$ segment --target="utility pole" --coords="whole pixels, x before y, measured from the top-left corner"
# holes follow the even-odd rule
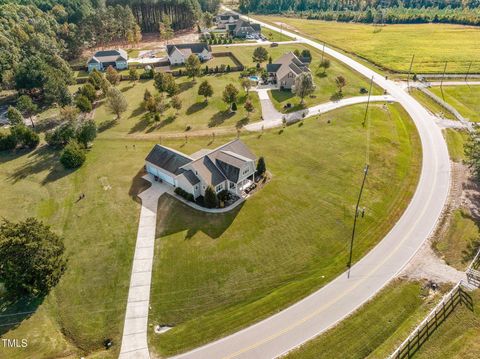
[[[365,127],[366,122],[368,113],[369,105],[371,94],[373,83],[373,75],[370,82],[370,84],[366,109],[363,122],[362,121],[362,126]]]
[[[348,279],[350,276],[350,271],[351,267],[353,250],[353,246],[355,234],[357,218],[358,214],[358,210],[365,182],[367,177],[369,166],[367,163],[364,169],[364,174],[362,183],[356,205],[354,217],[354,221],[350,246],[349,260],[347,265],[348,269]]]
[[[467,82],[468,75],[469,75],[472,64],[473,61],[471,61],[468,68],[465,78],[465,82]]]
[[[410,82],[409,82],[412,69],[415,56],[415,54],[413,54],[412,57],[410,65],[408,74],[407,79],[407,92],[411,91],[410,90]]]

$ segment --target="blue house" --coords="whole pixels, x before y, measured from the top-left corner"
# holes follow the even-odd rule
[[[118,49],[116,50],[112,50],[98,51],[88,60],[87,64],[88,72],[92,72],[94,68],[100,71],[106,70],[110,65],[118,70],[128,69],[128,55],[126,51],[122,49]]]

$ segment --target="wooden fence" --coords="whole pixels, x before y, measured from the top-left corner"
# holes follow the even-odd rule
[[[450,292],[443,297],[441,301],[427,316],[413,331],[408,337],[389,357],[389,359],[394,359],[411,358],[420,347],[427,341],[430,336],[445,320],[455,309],[459,305],[465,304],[470,310],[473,310],[473,303],[471,298],[463,288],[463,283],[461,280]]]

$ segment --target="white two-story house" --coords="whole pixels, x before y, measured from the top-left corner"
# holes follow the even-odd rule
[[[212,52],[211,48],[208,44],[204,43],[192,43],[190,44],[179,44],[167,45],[167,53],[169,61],[171,65],[179,65],[184,64],[190,55],[196,55],[202,62],[210,60],[212,57]]]
[[[241,140],[237,139],[212,150],[203,149],[189,156],[170,148],[156,144],[146,158],[146,170],[156,178],[175,187],[179,187],[191,194],[196,198],[204,195],[208,186],[212,186],[216,193],[226,190],[240,197],[244,188],[253,182],[256,169],[256,157]]]
[[[232,24],[239,20],[240,19],[239,15],[230,12],[226,12],[216,16],[215,21],[216,19],[217,28],[222,29],[226,29],[228,24]]]
[[[95,69],[99,71],[105,70],[110,66],[119,70],[128,69],[128,55],[126,51],[122,49],[118,49],[116,50],[106,50],[98,51],[88,60],[87,65],[88,73]]]

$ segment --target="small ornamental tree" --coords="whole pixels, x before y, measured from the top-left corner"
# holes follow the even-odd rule
[[[199,59],[196,55],[191,54],[187,59],[186,63],[185,61],[185,66],[188,77],[191,77],[195,83],[195,78],[200,74],[201,64],[200,60]]]
[[[84,148],[87,148],[89,143],[92,142],[96,138],[97,134],[97,128],[96,124],[94,120],[87,120],[82,123],[77,127],[76,132],[76,138],[79,143],[83,145]]]
[[[268,56],[268,51],[263,47],[257,47],[254,51],[252,58],[253,62],[255,62],[259,65],[264,62],[268,60],[269,54]]]
[[[77,95],[75,99],[75,104],[78,109],[83,113],[87,113],[92,111],[92,104],[88,98],[86,96],[82,95]]]
[[[86,83],[81,87],[79,88],[78,93],[88,98],[91,103],[93,103],[96,99],[97,95],[95,87],[91,84],[90,83]]]
[[[63,238],[51,231],[50,227],[34,218],[27,218],[24,222],[14,223],[4,219],[0,226],[0,257],[2,261],[0,268],[0,279],[9,293],[15,296],[44,296],[58,283],[67,266],[67,260],[65,256],[65,249]]]
[[[178,115],[178,113],[182,107],[182,102],[178,95],[176,95],[171,98],[171,105],[176,111],[176,115]]]
[[[250,90],[252,86],[253,85],[251,80],[248,78],[243,78],[241,82],[242,87],[246,90],[248,96]]]
[[[71,140],[65,147],[61,154],[60,159],[61,164],[67,169],[72,169],[80,167],[84,163],[86,158],[85,153],[81,146],[80,146],[76,140]]]
[[[336,77],[335,81],[337,86],[339,90],[339,94],[342,94],[343,87],[347,86],[346,85],[346,79],[342,76],[340,75]]]
[[[13,126],[23,125],[24,123],[24,119],[20,111],[14,107],[10,106],[9,105],[6,116],[9,121],[10,125]]]
[[[128,104],[125,98],[125,97],[121,91],[114,87],[111,87],[107,92],[106,100],[106,104],[109,109],[117,116],[117,120],[120,119],[122,113],[126,111],[128,106]]]
[[[166,102],[165,100],[165,96],[162,94],[155,96],[155,107],[156,115],[158,115],[158,120],[160,120],[162,116],[167,110],[169,106]]]
[[[236,112],[238,108],[237,109],[237,105],[236,102],[233,102],[231,106],[231,111]]]
[[[212,186],[208,186],[206,190],[205,189],[204,203],[207,208],[216,208],[218,205],[218,198],[213,187]]]
[[[295,80],[295,85],[294,92],[297,96],[301,98],[301,103],[303,106],[304,102],[304,98],[309,95],[313,93],[315,89],[315,86],[311,73],[304,72],[297,76]]]
[[[148,89],[146,89],[144,93],[144,98],[143,96],[144,102],[151,98],[152,96],[152,95]]]
[[[249,99],[247,99],[244,105],[244,107],[247,112],[247,118],[251,117],[250,116],[250,113],[254,111],[254,106],[251,100]]]
[[[311,60],[312,56],[310,50],[308,49],[303,49],[301,53],[301,57],[306,58]]]
[[[45,139],[49,146],[56,148],[61,148],[65,146],[71,139],[75,138],[75,129],[72,122],[67,122],[46,133]]]
[[[18,110],[26,117],[30,119],[32,126],[34,126],[34,123],[32,117],[38,110],[38,106],[34,103],[30,97],[31,96],[23,95],[19,97],[19,98],[16,105]]]
[[[225,88],[222,95],[222,98],[225,103],[229,105],[230,110],[233,110],[232,105],[234,103],[237,101],[238,93],[239,92],[237,88],[236,89],[234,85],[231,84],[227,84]]]
[[[140,76],[136,68],[135,67],[131,67],[129,70],[129,78],[134,84],[135,85],[138,80],[139,80]]]
[[[323,72],[321,73],[325,74],[327,69],[329,68],[331,64],[329,59],[324,59],[320,62],[319,67],[320,68],[324,69],[323,70]]]
[[[111,85],[115,86],[119,83],[120,79],[120,75],[118,74],[117,70],[110,65],[107,69],[106,72],[106,78]]]
[[[266,171],[266,166],[265,161],[263,156],[262,156],[258,159],[257,163],[257,166],[256,171],[259,176],[263,177]]]
[[[198,95],[202,96],[205,98],[205,102],[208,102],[208,97],[214,96],[213,95],[213,88],[210,83],[206,80],[200,84],[198,91]]]

